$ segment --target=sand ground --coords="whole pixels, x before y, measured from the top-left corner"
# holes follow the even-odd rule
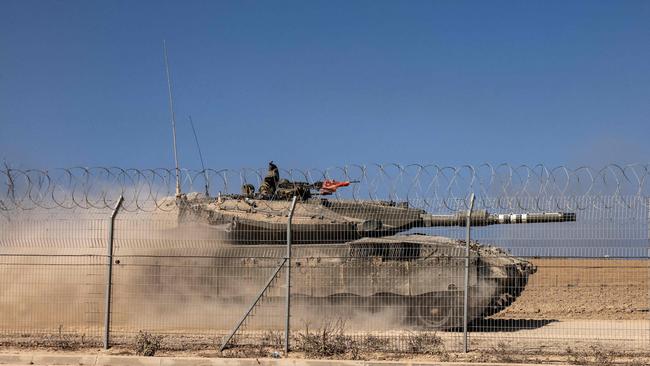
[[[650,320],[650,260],[584,259],[531,259],[538,269],[532,277],[520,297],[509,307],[495,316],[495,318],[510,319],[534,319],[567,320],[585,319],[596,320]]]

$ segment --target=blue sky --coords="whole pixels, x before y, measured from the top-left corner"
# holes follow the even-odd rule
[[[599,165],[609,162],[647,162],[650,152],[650,1],[465,2],[461,1],[299,1],[283,2],[9,1],[0,2],[0,158],[17,167],[50,167],[75,166],[172,167],[171,138],[161,40],[167,40],[175,95],[181,166],[195,168],[200,166],[187,116],[192,114],[207,165],[216,168],[264,167],[270,159],[285,167],[326,167],[354,163],[391,162],[454,165],[483,163]]]

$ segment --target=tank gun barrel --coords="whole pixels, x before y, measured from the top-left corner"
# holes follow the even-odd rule
[[[520,224],[572,222],[576,220],[576,214],[568,212],[554,212],[514,214],[491,214],[484,210],[479,210],[471,213],[470,222],[471,226],[482,226],[506,224]],[[462,226],[466,225],[467,217],[467,212],[463,211],[458,213],[450,215],[439,215],[425,214],[421,215],[423,227],[452,226]]]

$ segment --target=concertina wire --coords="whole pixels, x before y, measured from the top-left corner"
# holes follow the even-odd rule
[[[647,206],[650,201],[650,164],[607,165],[601,168],[534,165],[486,164],[476,165],[448,166],[412,164],[407,165],[385,164],[349,165],[324,169],[280,169],[280,177],[289,181],[312,183],[329,179],[355,182],[327,198],[333,200],[408,202],[409,205],[431,211],[456,211],[468,208],[470,193],[476,194],[478,208],[497,210],[579,210],[596,207],[605,209],[618,206],[627,207],[640,200]],[[81,167],[49,169],[15,169],[6,165],[0,169],[0,211],[44,209],[112,209],[120,195],[124,198],[123,209],[130,212],[143,211],[171,210],[165,199],[175,195],[176,170],[172,168],[141,169],[112,167]],[[209,169],[201,170],[179,169],[182,193],[207,192],[211,196],[239,193],[243,184],[250,184],[258,188],[266,175],[266,169]]]

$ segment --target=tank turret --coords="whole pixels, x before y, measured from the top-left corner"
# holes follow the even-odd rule
[[[341,200],[330,200],[326,198],[316,198],[312,196],[302,200],[296,205],[292,227],[292,240],[294,244],[338,243],[369,237],[379,237],[390,236],[417,228],[453,226],[466,226],[467,212],[444,215],[429,213],[421,209],[409,207],[408,203]],[[232,195],[209,199],[191,195],[187,195],[169,203],[179,207],[179,221],[203,222],[213,226],[217,231],[220,240],[233,244],[286,244],[286,229],[289,204],[288,199],[274,199],[250,198],[243,195]],[[484,210],[473,211],[470,217],[471,226],[479,226],[514,224],[558,223],[576,221],[575,213],[558,212],[546,213],[506,213],[492,214]],[[299,190],[304,193],[306,188]]]

